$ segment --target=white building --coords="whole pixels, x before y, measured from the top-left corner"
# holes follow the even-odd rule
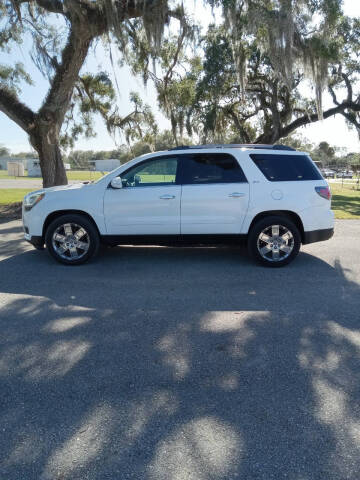
[[[109,172],[120,166],[120,161],[117,159],[107,159],[105,160],[95,160],[94,162],[96,171],[107,172]]]
[[[40,163],[39,159],[28,159],[27,162],[28,176],[33,177],[41,177],[41,174]]]
[[[8,162],[7,165],[8,176],[23,177],[24,175],[24,166],[22,162],[18,162],[12,161],[14,162]]]
[[[23,158],[9,157],[0,157],[0,170],[7,170],[8,168],[7,166],[8,162],[13,162],[22,163],[25,169],[26,169],[27,163],[27,159]]]

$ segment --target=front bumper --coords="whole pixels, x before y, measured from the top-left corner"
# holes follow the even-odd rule
[[[328,240],[329,239],[333,236],[334,232],[334,228],[330,228],[328,229],[314,230],[312,231],[304,232],[304,239],[303,244],[307,244],[312,243]]]
[[[39,250],[43,250],[44,248],[44,241],[42,237],[40,236],[30,236],[30,235],[25,233],[24,236],[25,240],[32,244],[35,248]]]
[[[22,209],[22,219],[24,234],[24,239],[31,244],[37,249],[40,250],[44,249],[44,240],[42,236],[32,235],[30,232],[29,224],[30,226],[33,222],[29,221],[31,220],[30,216],[30,212],[26,212],[23,204]]]

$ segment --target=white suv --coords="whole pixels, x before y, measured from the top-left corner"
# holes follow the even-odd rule
[[[331,195],[329,187],[316,166],[307,154],[282,145],[206,145],[186,147],[144,155],[125,164],[95,182],[48,188],[28,194],[23,201],[23,220],[25,239],[41,250],[45,243],[49,252],[60,263],[73,265],[85,262],[97,252],[100,243],[111,245],[130,244],[237,244],[245,237],[251,254],[264,265],[274,267],[286,265],[295,258],[299,251],[300,245],[329,239],[333,235],[334,215],[331,209]]]

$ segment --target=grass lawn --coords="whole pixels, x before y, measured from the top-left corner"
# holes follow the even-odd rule
[[[23,177],[18,177],[10,176],[7,174],[7,170],[0,170],[0,179],[12,179],[23,178],[21,179],[26,178],[26,179],[28,178],[32,178],[30,177],[25,176]]]
[[[97,171],[81,171],[71,170],[73,171],[69,171],[65,172],[67,173],[68,180],[96,180],[102,177],[104,173]]]
[[[330,185],[333,196],[332,199],[332,208],[335,213],[335,217],[339,219],[360,219],[360,190],[352,190],[350,186],[343,187],[339,184],[330,183]]]
[[[9,204],[22,201],[24,196],[28,193],[35,190],[34,188],[32,189],[21,189],[13,188],[11,189],[0,189],[0,205]]]

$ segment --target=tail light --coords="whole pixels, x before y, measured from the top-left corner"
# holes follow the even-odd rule
[[[318,186],[320,187],[315,187],[315,189],[316,193],[327,200],[331,200],[331,191],[329,186]]]

